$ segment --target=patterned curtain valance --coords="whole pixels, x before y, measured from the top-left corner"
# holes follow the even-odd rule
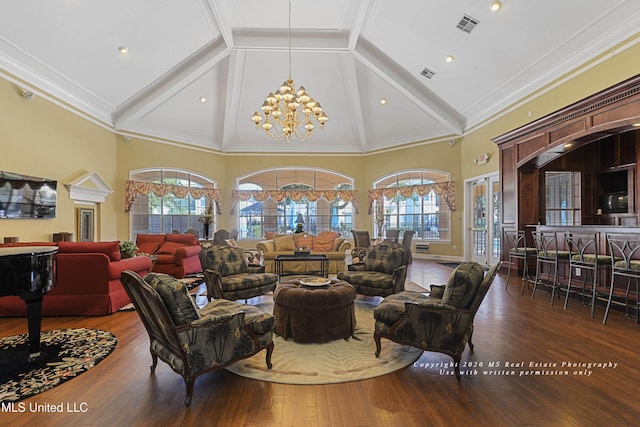
[[[432,190],[437,194],[443,197],[446,204],[453,211],[455,211],[455,185],[453,181],[442,182],[426,184],[385,188],[368,190],[368,214],[373,214],[373,205],[374,201],[382,201],[383,197],[390,199],[394,198],[398,194],[405,198],[409,198],[414,193],[421,197],[426,195]]]
[[[170,193],[179,198],[185,198],[189,194],[195,199],[205,198],[214,201],[216,205],[216,212],[221,215],[221,190],[217,189],[205,188],[187,187],[178,185],[166,184],[128,180],[126,184],[126,212],[130,211],[135,199],[138,194],[146,195],[152,193],[160,198]]]
[[[261,202],[271,198],[279,202],[283,201],[288,197],[297,202],[305,198],[309,201],[314,202],[321,198],[331,202],[339,199],[347,202],[351,202],[356,213],[358,213],[358,194],[357,190],[261,190],[234,190],[232,193],[232,201],[231,214],[234,214],[238,201],[246,201],[252,198],[257,201]]]

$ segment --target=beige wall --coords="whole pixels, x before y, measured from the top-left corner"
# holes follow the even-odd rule
[[[474,129],[450,146],[448,141],[419,144],[382,153],[345,156],[266,156],[226,155],[134,138],[127,142],[103,128],[36,96],[29,101],[22,98],[13,84],[0,79],[0,143],[2,147],[0,170],[57,179],[59,183],[58,212],[55,220],[14,220],[0,219],[0,236],[19,236],[22,241],[50,240],[52,232],[75,231],[75,206],[69,198],[69,193],[63,185],[87,172],[96,172],[115,191],[99,209],[99,240],[127,239],[129,235],[129,215],[124,212],[125,184],[131,170],[153,167],[175,167],[199,173],[216,180],[223,191],[222,213],[216,227],[229,229],[236,226],[235,218],[230,215],[231,192],[237,177],[258,170],[274,167],[288,166],[324,168],[354,177],[360,198],[360,212],[355,219],[356,227],[371,230],[372,217],[367,214],[367,191],[377,178],[402,170],[431,168],[449,172],[456,185],[457,210],[452,217],[452,243],[458,245],[456,250],[451,249],[452,245],[432,245],[432,253],[461,256],[463,244],[462,214],[464,210],[463,187],[465,179],[498,172],[498,149],[490,139],[632,76],[640,73],[640,43],[621,53],[603,55],[600,63],[556,87],[546,89],[524,101],[522,105],[499,115]],[[488,153],[492,156],[486,165],[476,165],[472,160],[482,153]]]
[[[96,172],[112,189],[116,188],[116,171],[114,167],[116,158],[116,138],[112,133],[36,95],[30,100],[24,99],[15,85],[0,79],[0,170],[58,180],[58,208],[56,218],[51,220],[15,219],[0,219],[0,236],[18,236],[21,241],[50,241],[53,233],[64,231],[75,233],[75,210],[77,206],[69,199],[69,192],[64,184],[70,182],[88,172]],[[117,200],[112,196],[97,209],[98,223],[96,238],[103,240],[112,240],[117,238],[116,224]]]

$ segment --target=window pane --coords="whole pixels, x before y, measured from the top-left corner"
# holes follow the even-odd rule
[[[332,202],[322,199],[312,202],[304,198],[297,202],[289,198],[279,203],[271,199],[260,203],[252,199],[246,202],[239,202],[238,218],[240,226],[240,238],[258,239],[263,237],[267,232],[288,233],[294,232],[297,227],[298,214],[302,216],[303,224],[302,229],[312,234],[317,234],[323,231],[332,230],[348,237],[353,223],[353,211],[352,204],[337,200]],[[310,190],[349,189],[353,188],[352,179],[331,171],[303,168],[283,168],[257,172],[238,179],[238,190],[262,190],[289,189]]]
[[[403,232],[413,230],[417,231],[417,238],[428,240],[450,240],[449,225],[450,212],[447,206],[433,190],[422,198],[414,193],[406,198],[398,193],[392,200],[384,198],[385,229],[399,229]],[[417,185],[438,182],[444,182],[449,180],[449,175],[445,173],[436,171],[417,171],[405,171],[381,179],[375,183],[375,188],[388,188]],[[374,226],[376,237],[378,237],[377,226]],[[375,221],[375,214],[373,220]]]
[[[576,172],[545,172],[545,206],[546,210],[545,215],[545,221],[547,225],[580,225],[580,173]]]
[[[151,193],[147,196],[141,195],[137,196],[132,207],[132,240],[140,233],[170,233],[176,231],[182,233],[190,229],[199,231],[202,236],[202,226],[197,219],[205,211],[207,203],[206,198],[195,199],[190,195],[181,199],[170,193],[161,198]],[[216,188],[215,182],[203,176],[186,171],[169,169],[155,169],[134,172],[131,176],[133,180],[168,184],[200,188],[204,187]]]

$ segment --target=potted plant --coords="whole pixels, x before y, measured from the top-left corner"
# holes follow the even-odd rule
[[[139,249],[135,242],[126,240],[128,241],[121,241],[119,244],[119,248],[121,253],[121,257],[124,258],[130,258],[136,256],[138,249]]]

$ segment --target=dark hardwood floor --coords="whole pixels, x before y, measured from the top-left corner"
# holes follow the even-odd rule
[[[598,306],[594,320],[580,300],[571,300],[566,311],[559,302],[552,306],[545,292],[538,292],[535,299],[520,295],[520,278],[514,277],[505,291],[506,274],[499,274],[475,318],[474,353],[466,350],[462,357],[467,374],[458,382],[448,369],[428,366],[452,362],[449,357],[438,353],[424,353],[415,365],[385,376],[352,383],[312,386],[283,385],[242,378],[223,370],[203,375],[196,382],[193,402],[188,409],[184,405],[185,390],[182,378],[161,361],[154,375],[149,374],[150,357],[148,337],[135,312],[121,312],[100,318],[72,317],[43,319],[43,329],[87,327],[109,330],[119,338],[118,346],[110,356],[86,373],[59,386],[25,400],[25,404],[88,404],[86,413],[0,413],[1,424],[15,426],[39,425],[134,426],[407,426],[441,425],[446,426],[476,425],[487,426],[578,426],[637,425],[640,421],[640,357],[640,325],[617,309],[611,313],[606,325],[602,325],[603,308]],[[409,279],[424,286],[445,281],[452,269],[434,262],[416,259],[409,267]],[[26,319],[0,318],[1,335],[7,336],[26,332]],[[547,363],[550,367],[541,369],[548,375],[523,375],[532,363]]]

